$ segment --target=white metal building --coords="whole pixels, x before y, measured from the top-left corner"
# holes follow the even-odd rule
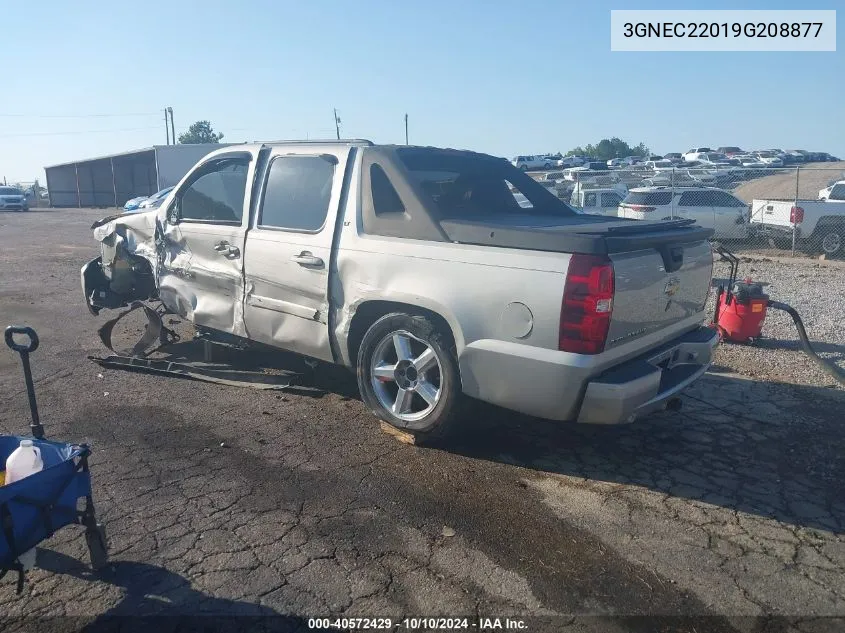
[[[131,198],[151,195],[157,191],[176,184],[198,161],[210,152],[227,144],[178,144],[152,147],[108,156],[45,167],[47,185],[51,206],[56,207],[120,207]]]

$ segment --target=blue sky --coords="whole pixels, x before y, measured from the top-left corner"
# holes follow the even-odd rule
[[[817,1],[809,8],[798,2],[654,2],[548,1],[531,3],[494,0],[356,1],[167,1],[120,2],[4,0],[2,12],[3,36],[0,40],[5,85],[0,114],[0,176],[10,181],[42,178],[45,165],[165,143],[162,108],[172,106],[178,134],[194,120],[207,119],[231,141],[334,136],[332,107],[338,107],[344,137],[366,137],[378,142],[404,142],[403,113],[409,113],[411,143],[474,149],[504,156],[566,149],[616,135],[634,144],[642,140],[656,152],[683,151],[694,145],[799,148],[845,155],[845,69],[842,27],[834,53],[612,53],[608,42],[611,8],[835,9],[841,1]]]

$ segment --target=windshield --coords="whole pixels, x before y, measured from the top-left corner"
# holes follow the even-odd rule
[[[499,214],[571,216],[577,213],[537,182],[506,161],[481,154],[435,151],[418,148],[401,148],[396,152],[420,190],[434,205],[442,218],[465,218]]]
[[[716,153],[711,153],[707,155],[708,160],[713,161],[719,161],[724,160],[727,158],[724,154]]]
[[[151,196],[151,199],[156,200],[165,197],[171,190],[172,192],[173,187],[169,187],[162,190]]]
[[[775,157],[775,154],[771,152],[761,152],[757,155],[764,158],[771,158]]]
[[[2,186],[0,189],[0,195],[23,195],[20,189],[16,189],[18,188]]]

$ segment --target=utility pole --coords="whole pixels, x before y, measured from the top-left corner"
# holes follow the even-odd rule
[[[338,117],[337,110],[338,109],[334,108],[334,121],[335,119],[336,132],[337,140],[340,140],[340,133],[339,126],[341,122],[340,118]]]
[[[167,109],[169,113],[170,117],[171,132],[172,144],[176,145],[177,141],[175,134],[175,128],[173,116],[173,111],[172,107],[168,107]]]
[[[167,145],[170,145],[170,134],[168,124],[168,109],[164,107],[164,115],[165,127],[166,131]]]
[[[406,145],[409,145],[408,130],[408,115],[406,112],[404,116],[405,130],[405,137]]]

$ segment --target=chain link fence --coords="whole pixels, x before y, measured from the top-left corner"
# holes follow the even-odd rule
[[[529,173],[561,199],[583,213],[647,220],[689,219],[714,230],[714,240],[722,242],[732,250],[797,256],[820,255],[831,258],[845,256],[845,161],[792,167],[676,166],[649,163],[622,169],[595,170],[575,168]]]

